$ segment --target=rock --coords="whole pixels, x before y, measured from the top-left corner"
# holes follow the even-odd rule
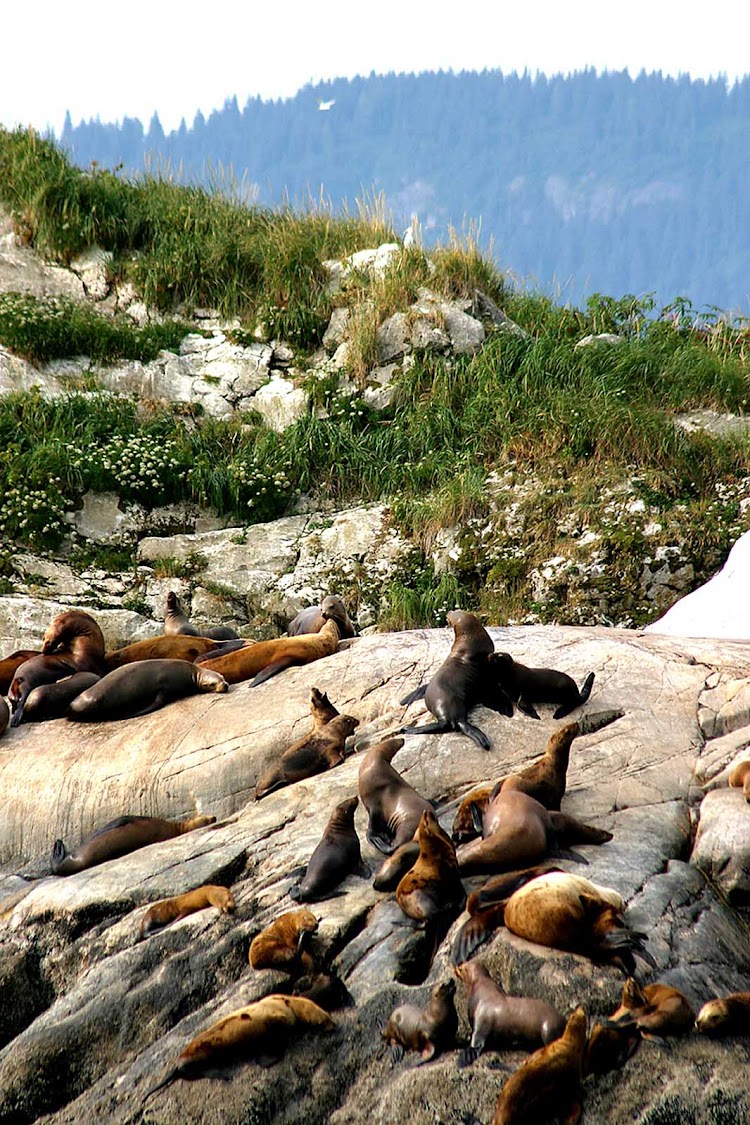
[[[106,251],[98,247],[91,247],[71,263],[70,269],[82,282],[85,294],[90,300],[98,302],[103,301],[109,294],[111,287],[109,276],[109,269],[113,256],[112,251]]]
[[[390,317],[377,329],[376,340],[378,364],[382,366],[398,361],[411,349],[410,332],[405,313],[397,312]]]
[[[289,380],[274,375],[271,380],[257,391],[252,400],[252,407],[259,412],[270,429],[281,433],[309,413],[310,407],[310,397],[304,389],[296,386]]]
[[[327,328],[323,336],[322,343],[327,353],[332,354],[341,343],[347,338],[349,321],[351,313],[349,307],[337,307],[333,311]]]
[[[611,333],[600,333],[588,335],[580,339],[575,345],[575,349],[586,347],[593,345],[616,345],[625,342],[624,337]]]
[[[730,901],[747,902],[750,895],[750,805],[745,799],[741,788],[721,788],[707,793],[700,806],[700,814],[697,833],[691,861],[704,872],[712,884]]]
[[[455,304],[444,302],[442,306],[445,326],[449,336],[452,349],[455,354],[473,354],[484,344],[486,337],[485,330],[480,322],[462,310]]]

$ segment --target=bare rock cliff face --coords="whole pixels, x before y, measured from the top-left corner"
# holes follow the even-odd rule
[[[266,765],[309,727],[309,687],[326,690],[339,710],[360,718],[357,737],[422,719],[422,704],[401,708],[397,700],[435,672],[451,646],[449,630],[365,636],[318,664],[286,672],[256,688],[238,684],[225,696],[197,696],[140,719],[82,727],[62,720],[7,731],[0,742],[0,982],[0,1121],[206,1123],[464,1123],[490,1121],[505,1076],[498,1059],[515,1069],[525,1054],[487,1052],[469,1069],[458,1069],[456,1050],[415,1070],[411,1057],[392,1067],[379,1032],[394,1006],[405,1001],[425,1002],[432,983],[453,978],[449,935],[432,958],[393,900],[361,877],[349,876],[338,894],[311,906],[320,920],[319,940],[329,951],[354,1003],[335,1012],[336,1032],[299,1041],[270,1069],[246,1061],[222,1074],[156,1088],[191,1038],[224,1014],[287,986],[281,973],[251,969],[247,950],[253,934],[294,904],[288,896],[336,804],[357,792],[358,751],[336,769],[254,801],[254,784]],[[497,647],[532,665],[565,669],[580,683],[589,670],[597,674],[587,713],[619,707],[624,717],[573,744],[563,811],[614,833],[610,844],[575,847],[590,865],[561,864],[623,894],[632,926],[645,932],[658,969],[639,966],[639,980],[662,980],[681,989],[696,1009],[712,997],[750,988],[750,933],[743,913],[746,888],[737,871],[748,870],[750,808],[736,791],[721,807],[722,838],[732,846],[731,864],[715,841],[720,784],[707,806],[711,821],[701,830],[703,783],[718,778],[737,754],[750,721],[750,648],[741,644],[669,638],[615,630],[532,627],[489,630]],[[623,1070],[584,1083],[584,1121],[613,1125],[738,1124],[748,1120],[748,1039],[708,1040],[694,1032],[666,1048],[646,1042]],[[489,753],[459,735],[409,737],[392,763],[419,792],[434,802],[441,822],[449,831],[457,803],[472,788],[523,767],[542,752],[555,723],[544,707],[541,722],[476,710],[474,720],[492,739]],[[550,1000],[566,1015],[581,1001],[593,1016],[612,1012],[624,979],[618,970],[522,941],[502,929],[477,954],[506,990]],[[98,826],[123,813],[183,818],[199,811],[217,816],[216,825],[65,878],[48,875],[50,847],[58,835],[72,849]],[[205,910],[139,941],[140,923],[148,904],[205,883],[230,885],[238,906],[233,916]],[[365,840],[366,814],[360,805],[355,820],[367,862],[375,872],[381,858]],[[464,988],[458,983],[456,996],[463,1037],[468,1033]]]

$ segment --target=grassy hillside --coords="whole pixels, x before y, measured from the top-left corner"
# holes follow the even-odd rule
[[[308,416],[279,436],[250,413],[226,421],[88,391],[50,402],[35,393],[0,397],[0,534],[8,574],[13,542],[54,551],[63,535],[62,513],[90,489],[112,489],[146,504],[192,498],[244,522],[272,519],[286,511],[299,491],[339,506],[360,500],[388,500],[400,529],[415,543],[411,564],[378,595],[383,625],[430,623],[451,603],[479,609],[494,619],[644,622],[655,612],[642,596],[641,574],[660,549],[695,569],[695,585],[720,564],[737,533],[750,525],[742,500],[750,493],[746,437],[715,438],[674,425],[674,414],[704,408],[741,414],[747,410],[750,334],[722,316],[698,323],[680,303],[659,311],[633,297],[593,297],[584,310],[561,306],[536,293],[513,291],[469,240],[426,254],[412,247],[378,283],[361,276],[338,295],[328,292],[322,262],[394,238],[376,207],[350,218],[249,208],[222,195],[154,179],[127,180],[108,172],[74,169],[51,143],[30,132],[0,132],[0,200],[24,238],[46,257],[66,263],[93,243],[114,252],[112,271],[133,281],[148,302],[167,314],[205,304],[295,346],[298,368],[319,344],[335,304],[349,304],[355,324],[351,364],[361,384],[371,361],[375,329],[385,316],[410,304],[423,284],[451,296],[471,296],[477,287],[491,296],[527,335],[491,332],[483,349],[472,358],[422,358],[400,376],[394,406],[376,414],[357,398],[341,397],[334,380],[315,382],[316,396],[328,406],[328,418]],[[99,319],[102,337],[120,340],[110,317],[6,296],[0,299],[0,344],[37,359],[63,353],[81,351],[73,332],[76,318]],[[431,550],[443,529],[453,528],[451,566],[436,575]],[[575,348],[583,335],[616,332],[621,343]],[[179,338],[185,327],[169,320],[158,329]],[[97,354],[113,359],[114,341]],[[355,581],[349,597],[363,596]]]

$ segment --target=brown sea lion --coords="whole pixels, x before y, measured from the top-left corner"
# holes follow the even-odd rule
[[[290,890],[290,896],[296,901],[313,901],[325,897],[350,875],[363,872],[360,844],[354,825],[354,814],[359,802],[356,796],[342,802],[334,809],[320,841],[313,852],[301,882]]]
[[[11,706],[11,726],[18,726],[22,720],[26,699],[35,687],[56,682],[79,671],[103,673],[104,639],[100,628],[92,616],[83,611],[71,610],[57,616],[48,627],[43,638],[42,655],[33,657],[19,666],[8,691],[8,699]]]
[[[464,908],[466,897],[459,873],[455,847],[447,834],[442,830],[431,808],[422,812],[417,831],[419,854],[414,866],[403,876],[396,889],[396,900],[404,913],[421,927],[439,916],[443,919],[456,916]]]
[[[183,660],[167,659],[152,659],[139,661],[121,666],[108,673],[96,683],[73,699],[67,713],[69,719],[85,722],[109,721],[142,716],[157,710],[178,699],[197,693],[225,693],[229,687],[222,676],[205,668]]]
[[[369,815],[367,837],[372,845],[385,854],[390,855],[414,837],[423,811],[432,809],[432,805],[401,777],[391,764],[392,759],[404,743],[403,738],[390,738],[372,746],[361,761],[358,776],[358,789],[360,798]]]
[[[685,1035],[692,1029],[695,1021],[695,1013],[685,996],[675,988],[664,984],[656,983],[641,987],[635,979],[629,977],[623,987],[620,1007],[604,1022],[619,1027],[635,1027],[646,1037],[653,1035],[661,1037]]]
[[[641,1035],[637,1028],[632,1026],[620,1027],[596,1022],[591,1028],[587,1043],[583,1066],[583,1075],[595,1074],[603,1075],[622,1068],[637,1050],[641,1042]]]
[[[551,1005],[541,1000],[509,995],[498,986],[480,961],[473,960],[457,964],[455,972],[466,986],[469,1022],[472,1030],[470,1046],[462,1055],[462,1065],[473,1062],[485,1048],[506,1049],[516,1045],[529,1048],[547,1044],[562,1035],[566,1024],[565,1018]]]
[[[270,968],[296,972],[300,967],[307,973],[313,968],[314,960],[308,950],[310,940],[318,927],[318,919],[308,908],[284,912],[253,939],[249,949],[249,961],[253,968],[258,970]]]
[[[308,999],[317,1004],[328,1012],[351,1005],[352,999],[343,982],[332,972],[324,969],[320,969],[316,971],[311,971],[300,977],[295,981],[292,991],[292,995]]]
[[[328,619],[333,619],[337,624],[341,638],[352,638],[358,635],[350,619],[342,599],[336,595],[328,595],[319,606],[309,607],[300,611],[289,625],[287,631],[289,636],[318,633]]]
[[[480,704],[512,717],[513,709],[509,697],[499,685],[495,672],[490,670],[488,659],[494,651],[492,639],[474,614],[454,609],[447,614],[447,620],[454,630],[454,641],[449,655],[430,682],[417,689],[401,700],[402,705],[407,705],[424,697],[426,707],[436,717],[434,723],[416,727],[403,727],[397,733],[402,734],[439,733],[458,731],[466,735],[482,748],[488,750],[491,744],[484,732],[469,722],[469,714],[474,707]]]
[[[489,659],[498,685],[525,715],[535,719],[540,717],[534,707],[534,703],[559,704],[553,716],[555,720],[564,717],[589,698],[595,677],[593,672],[588,674],[580,690],[573,679],[565,673],[550,668],[532,668],[515,661],[508,652],[494,652]]]
[[[391,1048],[391,1058],[393,1063],[399,1062],[406,1050],[420,1052],[422,1062],[426,1062],[454,1046],[458,1029],[458,1019],[454,1002],[455,982],[450,980],[436,984],[432,990],[429,1004],[423,1009],[413,1004],[401,1004],[392,1012],[381,1034]]]
[[[489,803],[490,795],[496,792],[499,782],[485,785],[475,788],[468,793],[461,801],[456,812],[452,827],[452,840],[457,844],[469,841],[480,834],[475,824],[476,814],[473,810],[474,806],[482,817]]]
[[[451,960],[455,966],[468,960],[480,946],[489,939],[498,928],[504,925],[504,912],[506,900],[518,889],[540,875],[561,870],[552,864],[546,862],[531,867],[508,872],[492,877],[480,888],[469,895],[466,906],[470,916],[461,926],[455,936],[451,953]]]
[[[201,666],[211,668],[221,673],[230,684],[251,680],[250,686],[254,687],[291,666],[307,664],[333,654],[338,646],[339,636],[337,623],[330,617],[318,633],[247,643],[232,652],[201,660]]]
[[[539,1125],[543,1122],[557,1121],[564,1125],[575,1125],[580,1120],[582,1111],[582,1065],[587,1039],[587,1016],[584,1007],[579,1005],[569,1017],[562,1036],[533,1053],[508,1080],[503,1087],[495,1109],[491,1125]]]
[[[729,774],[728,783],[730,787],[742,788],[745,799],[750,802],[750,760],[744,760],[736,765]]]
[[[33,657],[42,655],[41,650],[21,649],[23,650],[17,650],[0,660],[0,696],[6,695],[12,681],[18,668],[25,662]]]
[[[629,930],[624,915],[624,900],[614,889],[602,887],[576,875],[554,872],[532,880],[511,895],[504,907],[504,923],[508,930],[520,937],[550,947],[581,954],[598,963],[617,965],[629,976],[633,975],[635,967],[634,956],[639,956],[655,967],[654,959],[644,947],[647,935]]]
[[[736,1036],[750,1035],[750,992],[739,992],[709,1001],[699,1010],[695,1023],[696,1030],[701,1033],[713,1037]]]
[[[199,815],[182,821],[168,821],[160,818],[141,816],[124,816],[111,821],[96,831],[73,853],[68,853],[61,838],[55,841],[52,852],[51,870],[54,875],[67,875],[75,873],[129,853],[142,847],[171,839],[215,822],[216,817]]]
[[[174,591],[170,591],[167,596],[164,620],[164,634],[169,635],[180,635],[204,637],[219,641],[234,640],[240,639],[236,631],[228,626],[217,626],[201,631],[191,624],[181,604],[178,596]]]
[[[235,908],[235,900],[230,890],[224,886],[210,885],[203,885],[191,891],[175,897],[157,902],[148,909],[141,922],[139,937],[143,938],[154,931],[208,907],[216,907],[223,913],[232,913]]]
[[[107,652],[105,659],[106,670],[111,671],[126,664],[149,659],[173,659],[193,662],[198,657],[204,655],[218,647],[218,642],[208,638],[176,635],[162,635],[139,641],[119,649]]]
[[[255,786],[255,797],[258,801],[271,792],[294,782],[308,778],[332,768],[344,761],[346,740],[359,724],[359,720],[349,715],[340,715],[327,696],[312,687],[310,708],[313,718],[313,729],[294,743],[281,755],[280,759],[264,771]]]
[[[0,697],[0,737],[4,733],[9,723],[10,715],[10,711],[4,698]]]
[[[99,681],[100,676],[92,672],[79,672],[50,684],[41,685],[30,692],[23,710],[22,722],[27,723],[44,721],[63,717],[72,701],[85,690],[89,688]]]
[[[379,891],[395,891],[402,878],[414,865],[419,855],[419,843],[415,833],[415,838],[399,846],[382,864],[373,880],[373,888]]]

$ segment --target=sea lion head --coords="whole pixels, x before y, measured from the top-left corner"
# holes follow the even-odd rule
[[[177,594],[173,591],[169,591],[167,595],[167,599],[166,603],[168,612],[173,613],[177,613],[181,612],[181,606]]]
[[[328,595],[322,602],[320,606],[320,611],[321,615],[325,620],[332,619],[340,626],[340,632],[353,632],[352,624],[342,599],[337,595]]]
[[[185,832],[208,826],[216,822],[216,816],[198,815],[196,817],[190,818],[183,822],[183,829]]]
[[[319,921],[315,914],[310,910],[306,908],[302,908],[299,910],[290,912],[290,916],[292,916],[299,931],[302,932],[314,933],[318,930]]]
[[[327,694],[312,686],[310,696],[310,710],[313,715],[319,714],[322,716],[334,717],[339,713],[331,702]]]
[[[454,641],[454,653],[458,649],[468,648],[472,657],[477,657],[483,655],[490,656],[494,651],[494,643],[476,615],[462,610],[450,610],[445,617],[449,625],[453,627],[455,636]]]
[[[630,977],[624,982],[621,1001],[621,1006],[631,1009],[641,1007],[647,1003],[646,999],[640,986],[634,978]]]
[[[83,611],[72,610],[56,616],[46,630],[43,638],[42,651],[44,655],[50,654],[60,649],[68,648],[71,641],[77,637],[91,637],[104,654],[104,639],[100,627],[92,616]]]
[[[196,665],[197,670],[196,677],[196,684],[201,692],[210,693],[224,693],[228,691],[228,684],[224,676],[213,670]]]
[[[339,827],[353,827],[354,815],[359,802],[358,796],[355,796],[340,803],[335,809],[331,819]]]
[[[698,1032],[710,1036],[723,1034],[725,1030],[727,1011],[727,1005],[725,999],[715,999],[706,1003],[700,1010],[695,1021],[695,1027]]]

